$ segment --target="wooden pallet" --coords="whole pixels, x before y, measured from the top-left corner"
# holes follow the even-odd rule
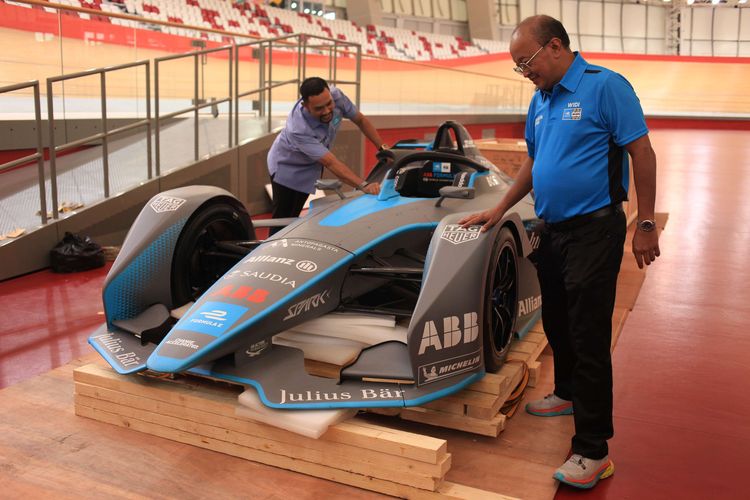
[[[509,497],[445,481],[445,476],[451,466],[451,457],[445,440],[375,425],[356,418],[332,426],[320,439],[313,439],[259,423],[236,415],[238,388],[205,380],[189,379],[178,383],[154,378],[118,375],[111,368],[96,364],[89,364],[74,370],[75,396],[75,411],[77,415],[176,441],[361,488],[404,498],[437,498],[488,499]]]
[[[514,340],[506,362],[498,373],[488,373],[479,381],[457,393],[418,407],[386,409],[371,409],[373,413],[397,416],[402,419],[496,438],[504,428],[508,418],[499,411],[521,380],[525,370],[524,364],[529,368],[529,385],[533,388],[532,377],[535,385],[540,365],[538,358],[548,343],[541,327],[541,321],[521,340]]]

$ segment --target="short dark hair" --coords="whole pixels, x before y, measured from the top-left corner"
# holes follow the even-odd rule
[[[311,77],[304,80],[300,86],[299,91],[302,98],[304,102],[308,101],[309,97],[318,95],[322,93],[325,89],[329,89],[327,82],[323,79],[319,77]]]
[[[570,39],[568,34],[562,23],[558,20],[552,17],[545,15],[539,15],[537,23],[532,24],[532,32],[537,42],[541,45],[547,43],[553,38],[557,38],[561,40],[562,45],[565,49],[569,49],[570,43]]]

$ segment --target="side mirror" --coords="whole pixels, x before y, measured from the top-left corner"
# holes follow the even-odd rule
[[[444,186],[439,191],[440,197],[434,206],[440,207],[442,203],[445,198],[462,199],[473,199],[475,196],[475,189],[472,187]]]
[[[341,192],[342,182],[337,179],[318,179],[315,184],[316,189],[319,189],[325,191],[329,191],[333,190],[342,199],[346,199],[342,191]]]

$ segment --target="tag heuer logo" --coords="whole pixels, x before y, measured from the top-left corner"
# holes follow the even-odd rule
[[[174,197],[166,196],[158,196],[158,197],[151,201],[150,206],[156,213],[160,213],[164,212],[175,211],[187,200]]]
[[[479,238],[481,226],[480,225],[470,226],[466,228],[461,227],[459,224],[449,224],[445,226],[440,238],[446,240],[453,244],[459,244],[474,240]]]

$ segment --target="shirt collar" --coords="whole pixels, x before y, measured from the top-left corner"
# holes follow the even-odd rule
[[[556,84],[555,87],[559,85],[572,93],[576,91],[579,85],[585,71],[588,66],[588,64],[578,51],[574,51],[575,58],[567,70],[561,81]],[[541,90],[543,96],[550,97],[552,92]],[[554,86],[552,90],[554,91]]]

